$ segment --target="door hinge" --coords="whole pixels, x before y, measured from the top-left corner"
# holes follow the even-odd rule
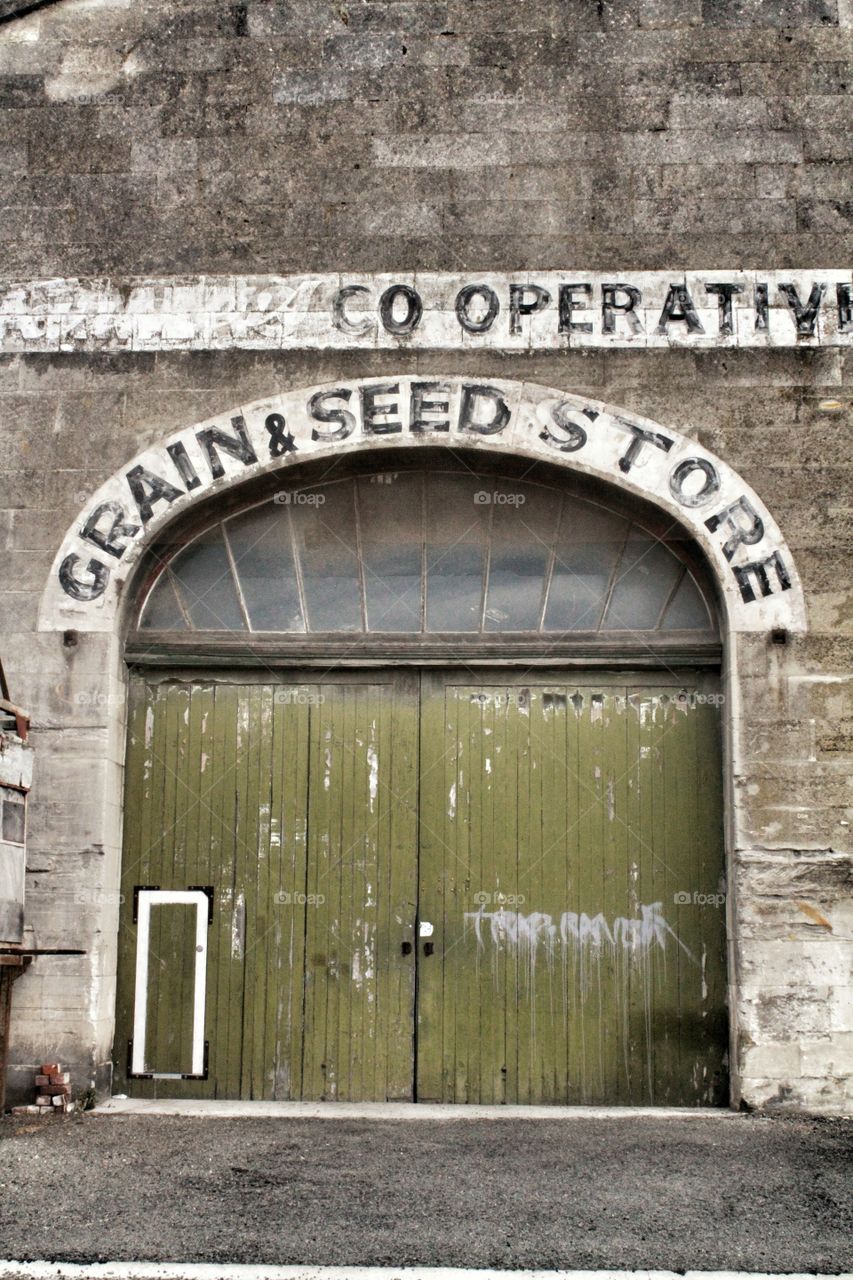
[[[133,888],[133,900],[132,919],[133,923],[137,923],[138,917],[138,901],[140,892],[147,891],[159,891],[160,885],[135,885]]]
[[[196,891],[204,893],[208,899],[208,926],[212,925],[213,921],[214,905],[214,887],[211,885],[189,885],[187,891]]]

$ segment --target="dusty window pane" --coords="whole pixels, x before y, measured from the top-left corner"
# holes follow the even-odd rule
[[[251,627],[253,631],[305,632],[305,625],[300,604],[288,516],[288,503],[273,501],[226,522],[226,530]],[[286,490],[281,496],[292,497]]]
[[[348,481],[301,492],[299,501],[293,505],[294,529],[302,571],[308,626],[311,631],[354,631],[362,628],[361,597],[358,567],[353,483]]]
[[[628,525],[627,520],[589,504],[570,500],[564,508],[543,629],[550,631],[594,631],[598,629],[605,604],[612,573],[623,546]]]
[[[194,630],[245,630],[244,605],[251,631],[294,635],[309,632],[362,632],[420,635],[426,632],[537,632],[555,632],[708,631],[716,624],[676,545],[660,542],[625,517],[592,501],[562,495],[559,487],[459,471],[384,472],[285,492],[276,500],[229,518],[180,552],[150,594],[139,625],[146,631],[169,631]],[[229,552],[233,560],[240,592],[232,575]]]
[[[664,606],[682,571],[682,566],[669,549],[642,531],[632,531],[621,562],[603,625],[606,630],[650,630],[655,628]]]
[[[194,627],[200,630],[244,630],[244,623],[220,528],[218,526],[204,534],[173,560],[171,567],[175,582]]]
[[[182,630],[186,629],[186,620],[180,608],[168,570],[162,574],[149,595],[140,625],[142,629],[161,631]]]
[[[422,515],[422,479],[420,475],[387,473],[359,479],[357,485],[367,611],[368,630],[383,632],[417,632],[421,630],[421,581],[423,538]]]
[[[667,611],[662,624],[662,630],[695,630],[710,629],[711,623],[705,603],[691,575],[687,571]]]
[[[0,832],[5,842],[17,844],[25,844],[25,798],[18,793],[4,788],[0,794],[0,813],[2,813],[2,825]]]
[[[481,609],[489,507],[484,498],[494,486],[494,481],[472,476],[445,476],[427,487],[427,631],[462,632],[479,630]]]
[[[545,581],[560,508],[559,494],[552,490],[503,480],[493,485],[493,509],[485,629],[491,631],[511,630],[524,631],[538,630]]]

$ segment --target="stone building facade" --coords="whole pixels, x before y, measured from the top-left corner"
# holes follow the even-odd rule
[[[219,639],[146,647],[138,609],[158,564],[212,518],[292,485],[416,466],[441,471],[443,458],[503,482],[532,477],[682,537],[719,626],[718,648],[574,644],[566,633],[464,649],[465,670],[502,662],[508,688],[532,670],[567,673],[643,669],[650,687],[699,664],[718,675],[723,870],[714,897],[679,906],[724,920],[727,1085],[690,1100],[839,1113],[853,1107],[853,877],[851,873],[851,357],[850,182],[853,171],[853,9],[848,0],[292,0],[66,0],[30,7],[0,4],[0,169],[3,175],[0,395],[0,643],[10,690],[31,715],[36,764],[29,813],[25,946],[41,953],[15,988],[8,1100],[28,1089],[34,1063],[62,1060],[80,1091],[147,1074],[116,1029],[117,968],[139,1044],[138,897],[151,882],[121,875],[133,791],[124,791],[129,673],[178,672],[199,684],[227,667]],[[313,639],[265,640],[264,671],[340,671],[379,664],[370,640]],[[461,662],[459,644],[433,650],[425,637],[381,651],[388,668],[410,673]],[[209,991],[206,1016],[187,1015],[193,1062],[166,1075],[199,1077],[201,1038],[214,1049],[218,1013]],[[260,1061],[256,1078],[216,1089],[263,1097],[271,1067]],[[559,902],[530,904],[554,921]],[[163,889],[198,894],[185,879]],[[247,667],[249,641],[230,667]]]

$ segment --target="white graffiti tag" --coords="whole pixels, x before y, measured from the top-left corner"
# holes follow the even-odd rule
[[[533,953],[541,946],[551,953],[558,949],[599,951],[604,947],[635,955],[646,954],[655,946],[664,951],[669,936],[694,963],[696,959],[663,917],[661,902],[641,906],[638,918],[616,917],[610,925],[601,913],[591,917],[585,913],[563,912],[557,920],[551,914],[539,912],[526,913],[501,910],[487,912],[482,905],[478,911],[464,913],[465,926],[473,929],[479,948],[485,948],[484,935],[487,926],[491,942],[498,947],[523,948]]]

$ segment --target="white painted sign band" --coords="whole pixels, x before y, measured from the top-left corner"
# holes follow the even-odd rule
[[[600,272],[332,274],[273,276],[185,276],[115,280],[61,279],[0,283],[0,349],[6,353],[263,349],[564,350],[578,348],[760,347],[841,346],[853,344],[853,276],[850,269],[794,271]]]

